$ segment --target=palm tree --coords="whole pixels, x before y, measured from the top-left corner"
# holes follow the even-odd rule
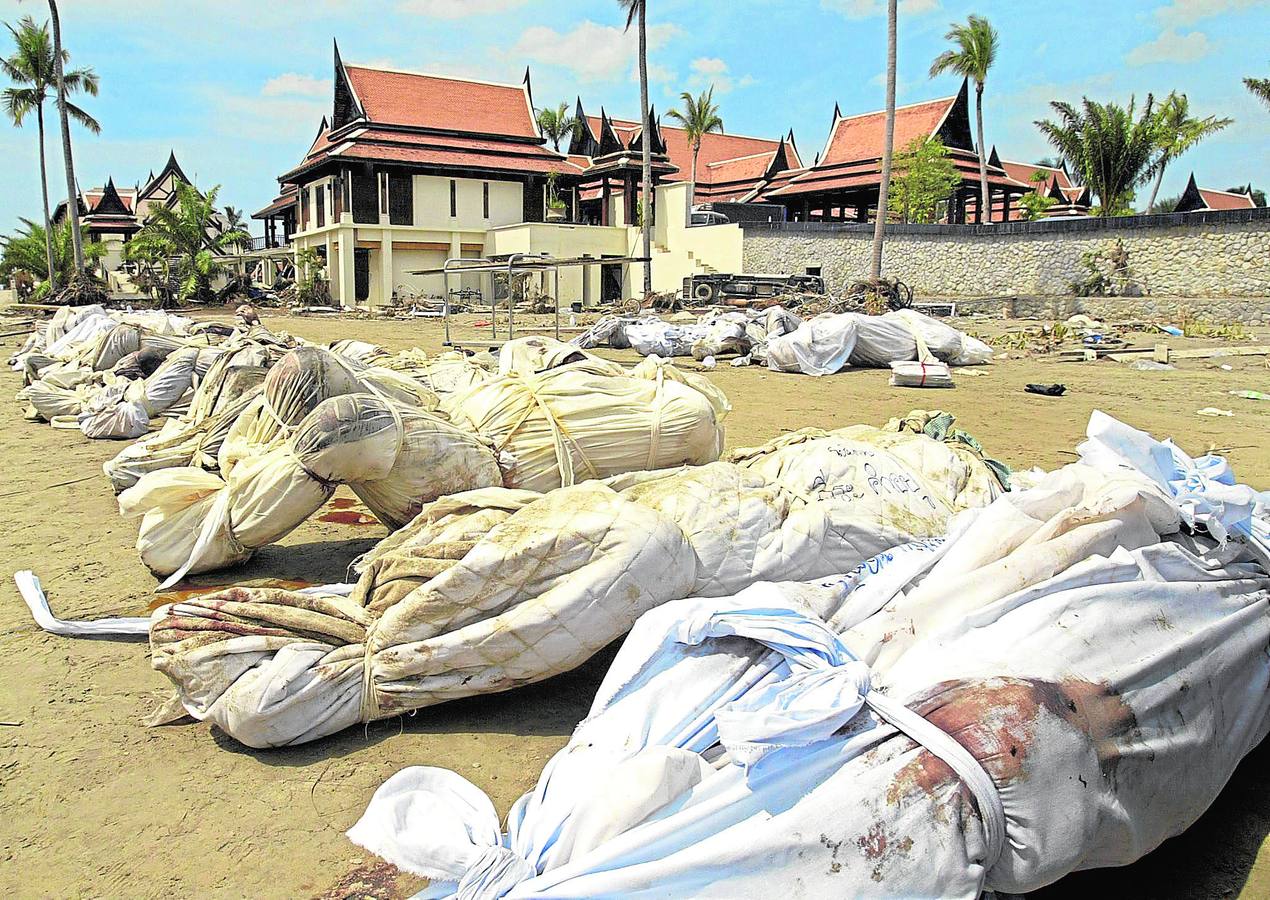
[[[956,45],[957,49],[944,51],[933,62],[930,68],[930,78],[949,71],[974,81],[976,93],[976,116],[981,193],[978,217],[980,221],[990,221],[991,211],[986,164],[986,147],[984,135],[982,102],[986,76],[994,61],[998,47],[998,34],[985,17],[970,14],[966,24],[953,24],[945,37]]]
[[[245,211],[228,204],[223,211],[225,230],[239,231],[248,236],[238,244],[238,249],[246,249],[249,240],[249,224],[245,217]]]
[[[1111,103],[1102,104],[1084,97],[1079,110],[1070,103],[1053,101],[1049,104],[1058,113],[1058,122],[1042,120],[1035,123],[1050,142],[1079,172],[1083,181],[1099,199],[1101,216],[1113,216],[1130,201],[1135,187],[1153,176],[1159,163],[1158,133],[1159,129],[1153,97],[1149,94],[1140,116],[1135,119],[1135,103],[1132,98],[1127,108]]]
[[[1270,106],[1270,79],[1254,78],[1249,77],[1242,80],[1246,88],[1266,104]]]
[[[886,83],[886,121],[880,186],[871,257],[871,278],[876,282],[881,276],[884,232],[889,200],[888,196],[892,165],[894,140],[897,47],[897,0],[888,0],[887,14],[888,22],[888,41]]]
[[[1233,119],[1210,116],[1203,119],[1195,118],[1190,115],[1187,95],[1172,92],[1161,106],[1158,115],[1160,156],[1157,165],[1157,176],[1147,205],[1148,209],[1154,206],[1167,165],[1208,136],[1232,124]]]
[[[641,121],[646,132],[649,122],[646,10],[647,0],[618,0],[621,7],[627,11],[626,31],[636,22],[638,29],[638,61],[641,101]],[[642,206],[643,212],[642,221],[643,257],[651,258],[652,240],[651,163],[650,136],[645,133],[641,145]],[[644,267],[644,297],[652,293],[651,260]]]
[[[672,109],[667,116],[681,124],[692,151],[692,158],[686,215],[686,224],[691,224],[691,216],[697,177],[697,165],[703,137],[711,131],[723,131],[723,122],[720,116],[718,107],[713,101],[714,86],[712,86],[695,98],[688,92],[682,92],[681,96],[684,106],[684,112]]]
[[[55,284],[67,280],[73,271],[73,250],[68,220],[49,230],[28,219],[21,218],[24,228],[13,235],[0,238],[0,277],[8,278],[18,271],[28,272],[42,282],[30,299],[38,301],[51,296]],[[105,254],[105,246],[97,241],[85,246],[86,257],[93,262]]]
[[[65,174],[67,183],[67,215],[70,222],[75,264],[74,274],[85,272],[85,256],[79,218],[78,199],[74,169],[69,123],[66,80],[63,62],[68,56],[62,48],[59,15],[55,0],[48,0],[52,25],[53,43],[58,108],[62,138]]]
[[[7,24],[15,42],[16,52],[7,59],[0,59],[0,71],[19,85],[4,89],[3,96],[4,109],[16,127],[21,127],[29,114],[34,111],[36,115],[44,223],[43,232],[46,242],[46,269],[52,281],[51,289],[56,289],[58,268],[53,264],[52,232],[48,194],[45,143],[44,102],[56,82],[53,48],[47,26],[37,26],[32,17],[24,17],[16,28]],[[66,89],[96,95],[98,91],[98,77],[89,69],[79,69],[64,74]],[[99,133],[100,127],[96,120],[76,105],[69,103],[69,114],[92,133]]]
[[[204,301],[211,295],[210,282],[227,269],[222,260],[231,249],[250,238],[245,231],[233,229],[218,231],[215,226],[217,186],[204,195],[188,183],[178,180],[175,185],[177,200],[175,206],[159,205],[153,209],[142,228],[127,245],[127,256],[162,272],[160,301],[166,304],[170,287],[175,279],[174,299],[181,301]]]
[[[579,124],[579,120],[568,113],[568,103],[562,102],[555,108],[545,108],[539,111],[536,120],[542,135],[552,141],[555,150],[560,151],[560,143],[564,138],[573,136]]]

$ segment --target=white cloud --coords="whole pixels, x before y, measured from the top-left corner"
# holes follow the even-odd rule
[[[619,77],[637,63],[638,45],[636,31],[584,21],[570,31],[562,33],[546,26],[535,26],[526,30],[508,52],[507,56],[567,68],[583,81],[612,80]],[[657,49],[679,33],[679,28],[670,24],[655,24],[648,27],[647,40],[649,52]],[[666,74],[668,70],[657,65],[658,75]],[[650,61],[650,81],[655,64]]]
[[[406,0],[399,6],[402,11],[438,18],[453,19],[506,12],[524,5],[527,0]]]
[[[678,77],[677,72],[672,68],[649,60],[647,67],[649,84],[670,84],[676,81]],[[631,73],[631,81],[638,83],[639,77],[638,65],[633,65]]]
[[[753,77],[747,74],[737,78],[730,72],[728,64],[718,57],[699,57],[690,63],[691,74],[688,79],[688,85],[692,88],[700,90],[713,86],[717,94],[726,94],[737,88],[744,88],[757,83]]]
[[[333,79],[324,79],[298,73],[286,73],[267,80],[261,91],[262,96],[290,96],[313,97],[325,99],[333,94]]]
[[[855,19],[883,15],[886,10],[886,0],[821,0],[821,7],[828,10],[839,12],[850,18]],[[899,0],[898,9],[899,15],[917,16],[935,12],[941,8],[941,0]]]
[[[1155,39],[1134,48],[1126,55],[1126,63],[1133,66],[1147,65],[1157,63],[1191,63],[1208,56],[1215,49],[1205,33],[1197,31],[1181,34],[1169,27]]]
[[[1168,29],[1192,24],[1205,18],[1249,8],[1267,5],[1267,0],[1171,0],[1173,1],[1156,9],[1155,14]]]

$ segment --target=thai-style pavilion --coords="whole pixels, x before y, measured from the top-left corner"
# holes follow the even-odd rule
[[[1252,196],[1251,184],[1242,192],[1227,191],[1198,187],[1193,173],[1191,173],[1186,187],[1174,211],[1179,212],[1190,212],[1255,208],[1256,204]]]
[[[1056,202],[1046,210],[1044,216],[1050,218],[1057,217],[1088,216],[1092,205],[1092,194],[1088,187],[1074,183],[1065,168],[1003,160],[998,155],[995,146],[990,153],[990,165],[1000,166],[1013,180],[1030,186],[1033,191]],[[1008,209],[1008,218],[1012,220],[1023,218],[1022,209],[1015,204]],[[998,209],[994,205],[994,216]]]
[[[132,187],[118,187],[112,177],[102,186],[83,190],[78,201],[81,224],[86,241],[105,243],[106,249],[103,264],[107,271],[116,270],[123,260],[123,247],[142,227],[153,209],[163,205],[172,206],[176,201],[176,184],[180,182],[191,183],[177,161],[174,152],[170,152],[167,162],[157,175],[151,170],[145,182]],[[62,201],[56,206],[52,217],[54,224],[60,224],[66,213],[66,202]],[[223,229],[226,223],[217,215],[213,227]]]
[[[786,168],[764,182],[753,198],[786,206],[790,220],[867,222],[875,215],[879,196],[886,121],[885,110],[845,117],[836,105],[826,146],[809,168]],[[987,175],[992,202],[990,214],[981,216],[979,158],[972,135],[969,113],[968,84],[964,81],[957,95],[896,108],[893,145],[898,153],[918,139],[938,137],[948,149],[950,157],[963,180],[950,199],[945,220],[951,223],[998,221],[1008,218],[1008,209],[1033,186],[1012,179],[998,163],[987,162]]]
[[[579,97],[575,113],[577,125],[568,150],[568,159],[583,171],[577,182],[579,193],[579,220],[607,224],[604,211],[610,207],[604,198],[621,195],[627,211],[624,221],[635,222],[635,198],[641,177],[642,136],[645,130],[636,120],[611,118],[602,107],[599,117],[587,114]],[[693,200],[695,204],[725,201],[746,201],[754,199],[759,188],[780,173],[802,166],[792,131],[778,139],[764,139],[714,131],[702,136],[698,156]],[[650,110],[650,151],[654,183],[688,182],[692,177],[692,147],[684,129],[661,124],[654,108]]]

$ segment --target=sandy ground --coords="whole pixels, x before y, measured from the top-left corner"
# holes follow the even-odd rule
[[[169,694],[166,679],[151,670],[145,641],[66,640],[36,629],[11,582],[0,589],[0,855],[0,892],[10,896],[400,897],[422,885],[354,849],[343,837],[378,784],[405,765],[428,764],[456,769],[489,793],[502,813],[528,787],[583,714],[608,661],[607,653],[569,675],[516,692],[459,702],[358,729],[294,750],[250,751],[202,724],[150,729],[141,720]],[[722,366],[711,374],[736,407],[727,423],[729,446],[750,445],[797,427],[876,423],[916,407],[945,407],[993,453],[1015,467],[1054,467],[1070,461],[1091,409],[1101,408],[1159,436],[1173,436],[1192,453],[1224,447],[1244,481],[1270,487],[1270,404],[1230,397],[1229,389],[1270,389],[1264,356],[1187,362],[1173,372],[1141,372],[1113,362],[1075,364],[1014,357],[958,379],[953,391],[930,392],[890,388],[883,372],[857,371],[819,379]],[[30,567],[41,577],[56,612],[71,618],[142,614],[156,600],[155,583],[134,552],[135,524],[121,519],[100,465],[121,447],[23,421],[11,403],[0,427],[0,554],[9,572]],[[1217,802],[1194,827],[1130,868],[1075,875],[1037,896],[1114,894],[1119,897],[1270,897],[1270,798],[1270,749],[1263,747],[1245,761]],[[316,518],[236,571],[193,580],[194,585],[280,579],[319,583],[342,580],[347,564],[386,532],[381,526],[348,524]],[[440,328],[432,322],[286,318],[265,312],[266,324],[315,340],[354,337],[394,347],[440,348]],[[1025,382],[1066,382],[1070,394],[1056,400],[1023,393]],[[983,335],[1009,324],[984,320],[959,323]],[[1200,418],[1195,411],[1212,405],[1235,411],[1231,418]],[[17,390],[18,378],[5,370],[0,389]],[[1172,341],[1175,346],[1213,346],[1218,340]],[[13,337],[0,340],[4,357],[21,341]],[[332,503],[346,507],[350,494],[342,490]],[[630,352],[611,355],[633,363]]]

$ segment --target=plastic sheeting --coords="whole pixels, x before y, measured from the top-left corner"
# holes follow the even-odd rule
[[[233,589],[158,610],[151,631],[154,665],[173,680],[186,710],[252,746],[276,746],[314,739],[354,724],[474,694],[505,690],[571,669],[625,632],[642,613],[664,603],[692,595],[725,595],[763,579],[808,578],[849,569],[883,549],[914,537],[941,534],[955,511],[988,503],[1000,490],[991,469],[963,443],[942,443],[912,432],[896,433],[860,426],[833,432],[803,432],[721,463],[667,472],[633,473],[606,483],[590,482],[539,494],[494,488],[450,496],[430,505],[406,528],[382,542],[366,559],[356,590],[348,601],[302,599],[284,591]],[[220,610],[233,611],[232,629],[220,623]]]
[[[191,397],[189,408],[180,418],[167,420],[158,432],[126,447],[103,467],[117,493],[132,486],[146,473],[174,467],[191,466],[217,468],[219,450],[228,433],[246,408],[257,402],[266,370],[292,348],[293,342],[254,328],[251,335],[241,335],[222,346],[223,351],[211,365]]]
[[[804,321],[792,332],[770,338],[766,348],[767,366],[773,370],[827,376],[847,367],[887,368],[892,362],[930,358],[955,366],[983,364],[991,360],[992,350],[980,341],[934,319],[910,310],[873,316],[856,313],[826,314]]]
[[[615,659],[584,722],[508,816],[505,835],[486,796],[454,772],[409,768],[384,784],[349,837],[402,868],[436,880],[427,896],[534,897],[786,896],[794,885],[808,896],[964,897],[1033,891],[1077,869],[1129,864],[1196,821],[1270,725],[1270,576],[1254,561],[1270,498],[1222,478],[1213,459],[1199,460],[1098,415],[1078,463],[956,519],[946,539],[896,547],[837,579],[811,584],[761,584],[724,599],[694,599],[664,606],[641,619]],[[1238,538],[1228,544],[1179,530],[1189,521]]]

